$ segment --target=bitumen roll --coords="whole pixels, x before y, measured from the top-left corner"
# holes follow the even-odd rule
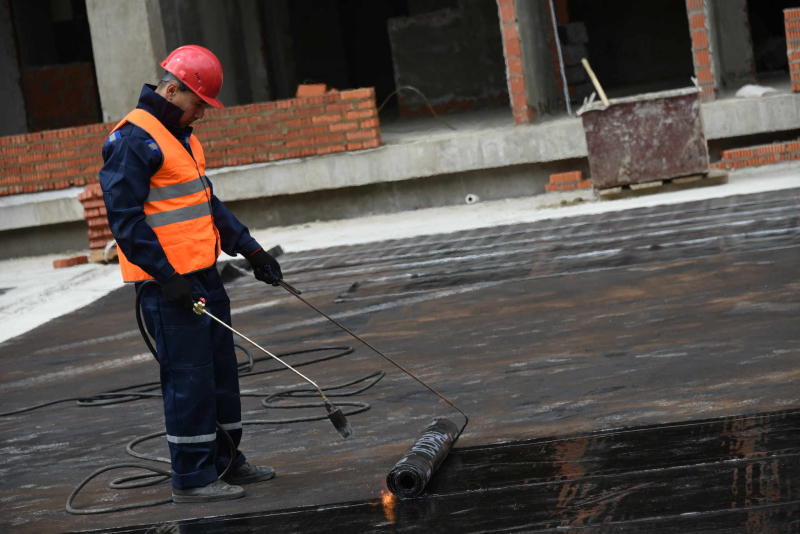
[[[444,418],[436,418],[424,430],[409,451],[396,463],[387,476],[387,486],[392,493],[401,498],[417,497],[422,493],[436,471],[448,454],[459,433],[457,425],[448,419]]]

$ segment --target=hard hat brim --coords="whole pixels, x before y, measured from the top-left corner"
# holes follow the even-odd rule
[[[216,98],[207,97],[201,94],[195,92],[196,95],[204,101],[211,106],[215,108],[225,108],[222,102]]]

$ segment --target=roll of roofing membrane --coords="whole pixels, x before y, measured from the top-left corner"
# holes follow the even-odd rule
[[[421,494],[437,469],[447,456],[458,435],[458,428],[451,420],[444,418],[439,418],[432,421],[425,429],[408,452],[396,463],[387,476],[387,486],[392,493],[401,498],[415,497]]]

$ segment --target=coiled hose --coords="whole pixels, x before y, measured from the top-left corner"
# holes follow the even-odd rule
[[[155,506],[172,502],[172,498],[161,499],[108,507],[82,508],[75,506],[74,502],[80,491],[94,479],[105,472],[120,469],[140,469],[145,473],[116,478],[107,485],[111,490],[130,489],[153,486],[171,478],[171,471],[150,465],[122,462],[101,467],[82,480],[68,496],[65,507],[67,513],[79,515],[110,513]],[[114,389],[88,396],[64,398],[45,402],[1,413],[0,417],[8,417],[63,403],[74,402],[81,407],[95,407],[147,399],[160,398],[160,382],[148,382]],[[286,402],[290,399],[299,399],[318,396],[316,390],[304,387],[270,394],[254,392],[241,393],[240,397],[259,397],[264,408],[287,409],[317,408],[325,406],[323,402]],[[385,376],[385,372],[380,370],[346,383],[333,385],[322,388],[329,397],[348,397],[357,395],[373,387]],[[326,346],[277,354],[283,358],[321,352],[334,352],[294,365],[301,367],[342,357],[355,352],[351,346]],[[254,358],[243,346],[235,344],[234,348],[245,354],[247,360],[237,364],[239,378],[243,378],[284,371],[283,367],[254,371],[256,364],[271,358],[265,357]],[[126,453],[136,458],[161,463],[171,464],[170,459],[136,451],[135,447],[143,442],[165,436],[165,430],[134,438],[126,446]],[[141,316],[141,290],[151,281],[138,285],[136,297],[136,319],[141,335],[154,358],[158,360],[157,353]],[[293,418],[243,420],[241,425],[287,424],[328,419],[326,414]],[[350,408],[343,411],[346,416],[358,414],[371,409],[368,403],[357,401],[338,402],[338,406]],[[228,446],[232,451],[234,443],[226,431],[218,426],[227,439]],[[230,467],[230,462],[219,478],[225,475]]]

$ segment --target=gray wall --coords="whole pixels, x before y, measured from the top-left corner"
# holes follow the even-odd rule
[[[479,105],[502,99],[507,94],[500,31],[496,3],[492,0],[462,0],[456,8],[448,8],[412,16],[389,19],[388,28],[394,66],[396,86],[410,85],[420,90],[428,99],[432,105],[446,105],[453,102],[474,102]],[[424,109],[424,100],[412,92],[403,92],[401,98],[405,107]]]
[[[17,52],[8,0],[0,0],[0,74],[0,115],[3,119],[0,123],[0,135],[9,135],[27,132],[24,98],[20,86],[20,74],[18,66]]]

